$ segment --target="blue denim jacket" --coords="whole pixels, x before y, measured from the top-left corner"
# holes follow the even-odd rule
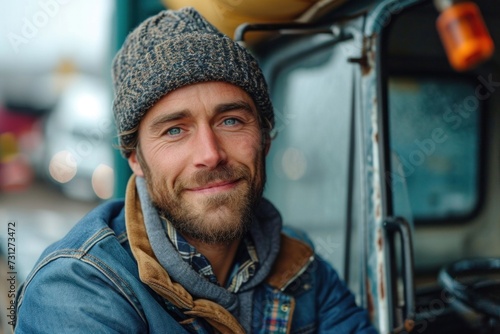
[[[16,333],[209,333],[215,332],[205,322],[187,321],[180,325],[175,308],[140,280],[137,265],[131,251],[126,232],[123,200],[106,202],[93,210],[69,232],[67,236],[46,250],[20,289],[17,298],[17,317]],[[370,325],[366,311],[356,306],[352,295],[329,264],[317,257],[283,290],[279,290],[266,283],[259,285],[254,292],[252,333],[376,333],[375,329]]]

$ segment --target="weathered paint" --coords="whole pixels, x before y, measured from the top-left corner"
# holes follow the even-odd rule
[[[382,250],[383,248],[384,242],[381,231],[379,231],[377,238],[377,240],[378,250]]]
[[[369,47],[364,52],[363,58],[367,59],[365,67],[361,68],[361,107],[363,112],[361,121],[364,129],[364,144],[363,151],[364,155],[365,191],[368,199],[366,217],[365,237],[366,243],[366,272],[368,281],[366,293],[366,299],[373,303],[372,321],[379,329],[381,333],[388,333],[390,321],[388,309],[385,265],[385,256],[382,223],[382,219],[384,215],[384,207],[382,201],[381,167],[380,150],[378,136],[379,131],[378,106],[374,102],[377,98],[377,71],[373,62],[376,44],[373,36],[364,36],[364,46]]]
[[[362,113],[361,118],[364,134],[364,143],[363,141],[365,192],[368,199],[365,222],[366,260],[366,298],[374,309],[370,313],[373,322],[381,333],[391,333],[395,329],[392,328],[393,320],[391,312],[392,308],[389,284],[389,263],[386,234],[382,225],[387,216],[385,199],[384,173],[389,167],[385,166],[383,155],[389,153],[383,151],[382,135],[381,122],[382,110],[379,109],[378,80],[380,75],[377,63],[377,47],[381,30],[390,22],[393,14],[397,14],[404,8],[420,0],[399,1],[395,0],[381,1],[368,15],[363,36],[363,54],[361,58],[365,60],[361,65],[361,105]],[[411,322],[404,322],[404,327],[409,330],[412,326]]]
[[[385,299],[385,288],[384,281],[385,283],[384,274],[384,268],[385,270],[383,263],[379,263],[379,287],[380,297],[382,300]]]

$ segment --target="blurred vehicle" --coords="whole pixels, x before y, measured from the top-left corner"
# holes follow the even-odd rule
[[[27,155],[19,151],[16,138],[12,133],[0,133],[0,191],[8,192],[11,191],[20,191],[29,187],[33,179],[33,170]]]
[[[27,189],[33,181],[34,177],[35,152],[39,149],[41,141],[41,136],[40,115],[32,113],[28,110],[22,109],[15,109],[0,107],[0,191],[19,191]]]
[[[5,38],[0,48],[0,221],[3,228],[0,232],[0,269],[4,274],[8,271],[2,264],[7,254],[7,222],[15,220],[18,236],[16,240],[16,263],[17,283],[21,283],[32,268],[43,249],[66,234],[77,221],[96,204],[94,200],[111,196],[113,187],[111,125],[102,121],[111,115],[111,99],[106,95],[111,89],[99,78],[109,78],[109,70],[102,69],[110,62],[108,58],[112,23],[113,0],[95,0],[79,2],[22,0],[1,3],[2,24],[0,30]],[[12,333],[7,315],[12,298],[8,297],[9,282],[4,278],[0,286],[2,310],[0,314],[0,333]],[[60,183],[65,181],[61,174],[65,175],[68,181],[72,175],[72,182]],[[75,74],[79,72],[91,73],[95,76]],[[64,157],[51,163],[53,156]]]
[[[53,111],[48,115],[45,125],[45,143],[43,165],[46,175],[68,196],[75,199],[88,201],[111,198],[113,192],[113,158],[112,137],[113,128],[111,116],[111,102],[110,89],[101,79],[84,75],[77,75],[70,82],[61,95]]]

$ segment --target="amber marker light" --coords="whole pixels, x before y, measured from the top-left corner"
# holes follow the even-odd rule
[[[451,65],[456,71],[465,71],[475,67],[492,56],[494,49],[494,44],[485,25],[479,9],[475,3],[471,2],[463,2],[453,3],[446,1],[435,1],[435,5],[442,12],[436,21],[437,29]]]

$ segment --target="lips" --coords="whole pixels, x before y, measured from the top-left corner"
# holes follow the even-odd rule
[[[234,187],[241,180],[238,179],[234,180],[230,180],[211,182],[202,186],[198,187],[188,188],[185,190],[192,192],[197,192],[201,193],[206,192],[212,192],[223,191],[228,190]]]
[[[211,170],[207,170],[201,169],[188,177],[179,179],[174,188],[176,193],[180,195],[181,193],[190,194],[221,194],[225,192],[229,193],[233,188],[237,187],[244,181],[250,183],[251,177],[250,170],[244,166],[238,166],[221,165],[217,169]]]

